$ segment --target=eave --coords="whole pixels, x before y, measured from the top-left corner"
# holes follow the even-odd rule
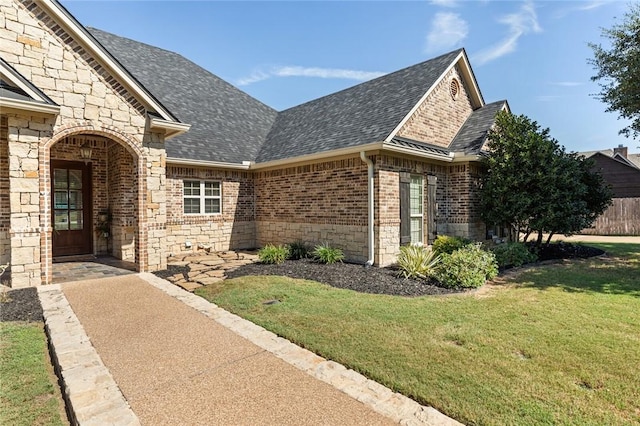
[[[22,113],[27,112],[32,114],[48,116],[57,116],[60,112],[60,106],[41,103],[34,101],[27,101],[8,98],[0,97],[0,111],[4,113],[7,112],[15,112]]]
[[[191,125],[173,121],[170,121],[155,117],[149,117],[149,126],[151,130],[162,131],[165,136],[165,141],[173,137],[177,136],[186,132],[190,129]]]

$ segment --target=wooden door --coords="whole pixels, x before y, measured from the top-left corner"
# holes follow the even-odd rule
[[[53,242],[52,251],[54,257],[59,256],[92,254],[91,175],[91,164],[86,164],[82,162],[51,160],[51,197],[53,233]]]

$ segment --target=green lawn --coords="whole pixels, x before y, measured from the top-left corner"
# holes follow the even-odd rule
[[[346,365],[424,404],[430,405],[461,422],[469,424],[640,424],[640,245],[603,245],[610,255],[607,259],[591,259],[530,268],[503,283],[484,287],[476,294],[467,295],[411,298],[363,294],[337,289],[317,283],[280,277],[245,277],[202,288],[197,293],[235,313],[326,357]],[[261,302],[279,298],[283,303],[267,306]]]
[[[33,425],[63,425],[68,424],[56,377],[51,366],[42,322],[23,323],[19,322],[0,322],[0,425],[24,426]]]

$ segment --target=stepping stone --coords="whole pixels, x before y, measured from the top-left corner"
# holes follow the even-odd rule
[[[210,266],[217,266],[225,263],[225,260],[218,258],[215,260],[208,260],[200,261],[200,264]]]
[[[201,284],[202,285],[207,285],[214,284],[216,283],[224,280],[224,278],[218,277],[205,277],[197,279],[197,283]]]
[[[172,266],[181,267],[186,266],[190,263],[186,261],[170,260],[168,260],[167,264],[168,266]]]
[[[223,278],[225,275],[223,270],[212,270],[204,273],[202,274],[210,277],[212,277]]]
[[[209,266],[198,263],[190,263],[189,266],[190,271],[200,271],[210,269],[212,268]]]
[[[218,256],[224,259],[237,259],[239,258],[239,254],[235,252],[231,251],[227,252],[222,252],[218,253]]]
[[[179,282],[175,284],[187,291],[192,292],[196,289],[202,287],[202,285],[197,283],[191,282]]]

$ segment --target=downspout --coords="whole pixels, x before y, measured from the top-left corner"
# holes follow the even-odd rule
[[[365,265],[367,267],[373,266],[374,262],[374,186],[374,166],[373,161],[366,156],[364,151],[360,151],[360,159],[367,164],[368,168],[368,259]]]

